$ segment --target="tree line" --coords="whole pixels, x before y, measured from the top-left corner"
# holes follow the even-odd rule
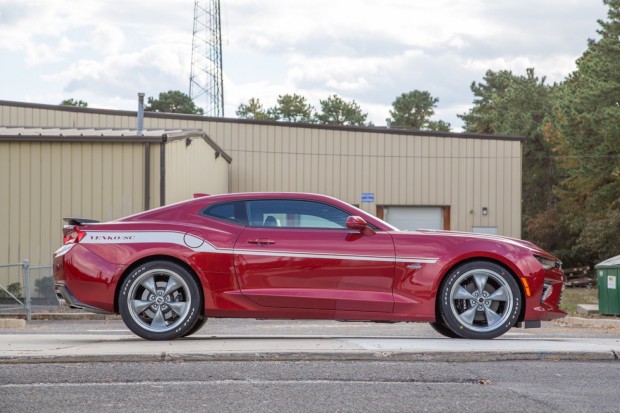
[[[521,76],[509,70],[488,70],[481,82],[473,82],[470,87],[475,99],[469,112],[457,115],[463,120],[465,132],[486,134],[526,136],[523,146],[522,207],[523,237],[556,254],[569,266],[590,265],[620,253],[620,0],[602,0],[608,8],[608,20],[599,20],[598,39],[588,41],[586,49],[576,62],[576,69],[562,82],[550,84],[531,67]],[[248,119],[358,126],[371,126],[365,113],[355,101],[348,101],[334,94],[321,101],[317,111],[304,97],[296,94],[279,95],[275,106],[266,109],[256,97],[237,107],[237,117]],[[426,91],[414,90],[395,97],[390,112],[390,126],[417,130],[450,131],[450,124],[441,120],[432,120],[438,100]],[[177,91],[161,92],[158,99],[149,98],[146,110],[166,112],[204,114],[187,95]],[[61,103],[87,107],[86,102],[70,100]]]
[[[371,122],[367,122],[368,115],[354,100],[348,101],[337,95],[331,95],[323,100],[319,100],[320,110],[316,110],[303,96],[296,94],[279,95],[275,106],[266,109],[258,98],[251,98],[247,104],[239,104],[236,113],[239,118],[259,120],[312,123],[331,125],[354,126],[373,126]],[[436,106],[439,100],[426,91],[415,90],[402,94],[393,101],[389,119],[391,127],[420,130],[450,131],[450,123],[440,120],[436,121],[432,120]]]
[[[303,96],[296,94],[285,94],[278,97],[276,105],[270,108],[265,108],[258,98],[250,98],[247,104],[239,104],[236,113],[239,118],[247,119],[277,121],[300,123],[315,123],[329,125],[358,126],[372,126],[372,123],[367,121],[368,116],[354,100],[348,101],[334,94],[319,102],[321,110],[317,111]],[[394,101],[392,105],[390,124],[394,127],[419,130],[444,131],[450,131],[450,123],[440,120],[432,120],[436,106],[439,100],[426,91],[416,90],[399,95]],[[170,90],[159,94],[159,98],[149,97],[145,106],[146,111],[203,115],[204,111],[194,103],[190,97],[183,92]],[[60,105],[87,107],[87,103],[80,100],[68,99],[63,101]]]

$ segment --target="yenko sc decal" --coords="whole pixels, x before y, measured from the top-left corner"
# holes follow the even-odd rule
[[[130,241],[135,239],[135,235],[120,234],[104,235],[94,235],[88,234],[82,242],[85,242],[85,240],[97,241],[103,243],[106,241]]]
[[[81,243],[89,244],[146,243],[166,243],[178,245],[197,251],[204,252],[219,252],[216,248],[205,240],[193,235],[189,233],[169,231],[141,231],[129,232],[95,231],[87,231],[87,235],[81,240]]]

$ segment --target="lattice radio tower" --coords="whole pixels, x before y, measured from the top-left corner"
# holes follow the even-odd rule
[[[220,0],[195,0],[194,13],[191,69],[189,95],[199,106],[198,99],[203,97],[206,102],[204,108],[206,116],[224,117],[224,109],[221,29],[220,12]]]

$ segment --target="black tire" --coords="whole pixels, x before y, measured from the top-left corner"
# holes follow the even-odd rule
[[[196,333],[204,326],[208,319],[207,317],[199,317],[194,325],[188,332],[183,335],[183,337],[187,337],[192,335]]]
[[[430,325],[434,330],[443,336],[450,338],[462,338],[462,337],[455,333],[447,327],[447,326],[440,322],[431,322]]]
[[[119,293],[119,307],[122,318],[129,329],[138,336],[150,340],[172,340],[182,337],[190,332],[197,323],[202,314],[200,290],[195,279],[186,269],[179,265],[168,261],[150,261],[135,268],[124,280]]]
[[[500,336],[513,327],[518,320],[522,304],[522,296],[514,277],[502,266],[484,261],[475,261],[461,265],[449,273],[444,280],[439,292],[439,312],[445,326],[456,335],[468,339],[492,339]]]

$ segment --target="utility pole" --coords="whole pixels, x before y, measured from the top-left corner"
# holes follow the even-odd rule
[[[220,0],[195,0],[194,11],[191,68],[189,94],[190,98],[199,106],[204,107],[206,116],[224,117],[223,75],[220,6]],[[206,102],[205,106],[200,104],[199,99]]]

